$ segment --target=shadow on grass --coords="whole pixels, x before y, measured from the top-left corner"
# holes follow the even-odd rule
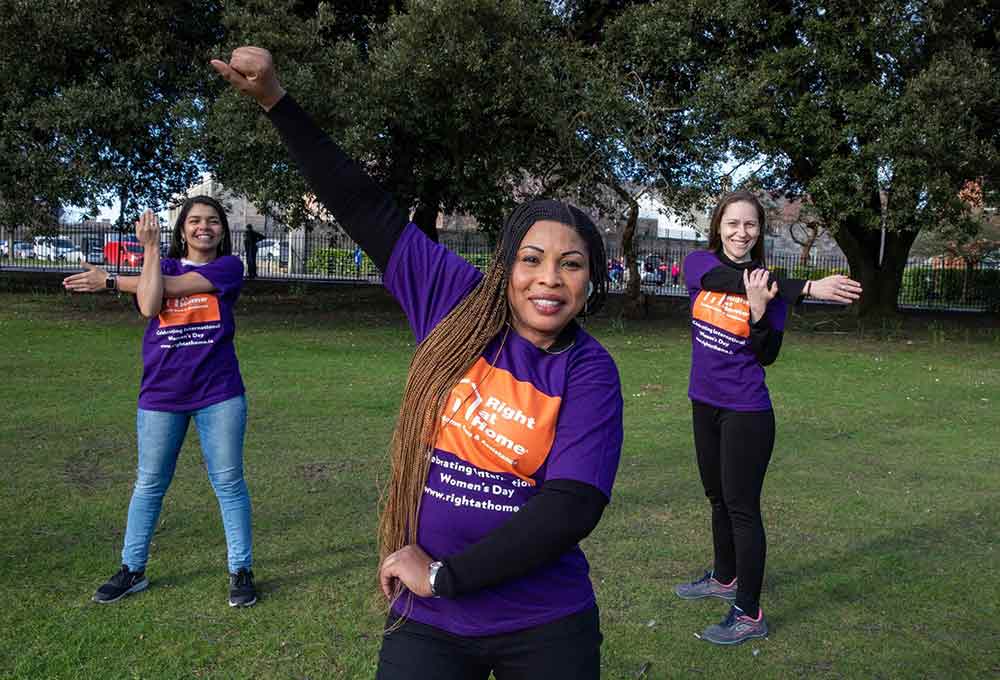
[[[272,594],[287,588],[320,580],[326,583],[333,583],[331,576],[336,576],[362,569],[370,571],[374,583],[375,564],[372,544],[359,542],[333,549],[306,554],[298,553],[276,562],[271,562],[277,572],[257,582],[258,590],[265,594]],[[323,561],[323,567],[290,570],[281,566],[311,561],[320,557]],[[339,561],[334,560],[337,556],[345,558]]]
[[[271,597],[286,588],[317,582],[334,583],[333,576],[361,569],[374,569],[372,561],[366,557],[371,546],[363,542],[332,549],[305,554],[299,553],[289,558],[269,562],[268,572],[273,569],[275,573],[256,574],[255,584],[261,597]],[[208,577],[219,576],[224,566],[204,565],[187,569],[167,568],[150,575],[150,589],[183,588]],[[322,567],[299,569],[296,565],[318,559],[322,560]],[[349,558],[337,561],[336,556]]]
[[[946,522],[913,526],[903,529],[888,527],[889,534],[882,534],[866,542],[853,541],[845,552],[816,554],[813,559],[792,565],[779,563],[768,568],[764,597],[770,592],[783,598],[782,607],[767,614],[775,629],[811,618],[816,610],[845,605],[870,604],[878,607],[895,602],[897,597],[909,591],[929,605],[942,596],[942,580],[963,564],[975,572],[975,559],[983,557],[983,551],[974,549],[989,542],[988,513],[965,512],[953,515]],[[979,610],[975,588],[967,591],[968,599],[967,608],[971,611]]]

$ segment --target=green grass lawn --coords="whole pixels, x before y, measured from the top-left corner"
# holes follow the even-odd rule
[[[219,515],[194,436],[189,436],[152,545],[149,591],[107,607],[90,603],[92,591],[116,570],[136,457],[134,425],[142,323],[124,299],[0,292],[0,678],[372,678],[383,619],[375,604],[377,485],[387,475],[386,449],[414,343],[400,315],[380,294],[341,288],[329,294],[244,297],[238,315],[238,349],[251,407],[245,461],[254,506],[255,566],[262,597],[256,608],[234,611],[226,605],[225,543]],[[725,614],[722,601],[683,602],[671,594],[673,584],[697,574],[710,563],[709,515],[694,461],[686,390],[690,339],[682,319],[654,322],[595,321],[591,329],[618,361],[624,388],[626,437],[614,497],[599,527],[585,543],[602,614],[604,678],[979,678],[1000,675],[1000,594],[994,572],[1000,561],[1000,333],[995,328],[955,329],[927,322],[922,332],[808,333],[813,321],[794,319],[780,359],[767,373],[778,421],[778,440],[763,493],[769,550],[763,602],[772,637],[735,648],[715,648],[692,635]]]

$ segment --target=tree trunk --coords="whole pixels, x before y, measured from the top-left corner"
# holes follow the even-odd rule
[[[646,317],[646,311],[641,289],[641,281],[635,251],[635,244],[634,240],[639,211],[639,205],[636,199],[616,183],[613,188],[620,198],[629,205],[629,209],[627,221],[622,233],[622,249],[625,259],[628,275],[623,312],[626,319],[640,319]]]
[[[885,247],[881,266],[878,261],[879,255],[881,232],[855,222],[848,222],[835,232],[834,238],[845,254],[849,263],[852,277],[862,285],[863,291],[861,299],[852,306],[859,317],[890,317],[898,314],[898,299],[904,271],[910,249],[917,235],[917,231],[887,231],[885,235]]]
[[[119,187],[119,215],[116,221],[116,228],[119,234],[125,233],[126,229],[125,215],[127,198],[128,198],[128,190],[123,187]]]
[[[810,256],[812,248],[818,236],[818,231],[813,231],[811,238],[808,238],[805,243],[800,243],[800,265],[804,267],[808,266],[810,261]]]
[[[794,242],[800,246],[800,250],[799,265],[805,267],[809,265],[810,253],[819,235],[820,231],[818,226],[803,224],[802,228],[806,235],[800,238],[796,236],[795,228],[795,224],[789,225],[789,235]]]
[[[396,124],[390,124],[389,129],[393,149],[392,162],[383,185],[384,189],[394,196],[401,206],[408,206],[411,211],[411,221],[415,224],[434,242],[439,241],[436,223],[441,201],[440,193],[435,186],[415,187],[412,171],[415,157],[419,152],[420,146],[403,128]]]

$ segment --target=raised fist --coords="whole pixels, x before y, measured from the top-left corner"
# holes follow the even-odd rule
[[[212,67],[232,85],[240,91],[256,100],[263,109],[269,110],[284,96],[285,92],[277,78],[272,57],[269,51],[258,47],[242,46],[233,51],[229,63],[221,60],[211,60]]]

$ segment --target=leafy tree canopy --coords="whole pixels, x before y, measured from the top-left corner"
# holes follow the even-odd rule
[[[405,12],[392,12],[363,40],[329,36],[328,25],[337,19],[322,6],[306,18],[289,11],[292,4],[268,3],[269,11],[238,9],[227,13],[228,43],[265,45],[273,52],[282,82],[319,123],[369,169],[425,229],[430,229],[439,209],[474,214],[487,229],[496,229],[516,196],[546,189],[578,175],[573,169],[587,161],[587,146],[577,133],[588,100],[581,90],[580,70],[585,63],[577,47],[566,39],[565,27],[543,2],[469,0],[460,4],[443,0],[409,2]],[[208,163],[223,183],[242,190],[300,221],[310,217],[302,200],[305,190],[267,121],[234,93],[225,93],[211,108],[202,135]]]
[[[11,225],[31,222],[56,206],[73,202],[95,212],[98,204],[117,197],[125,215],[136,215],[143,206],[163,206],[173,193],[186,187],[199,173],[191,157],[177,150],[178,133],[192,123],[192,103],[202,98],[208,81],[204,61],[209,47],[220,39],[220,2],[137,3],[94,0],[14,0],[0,14],[0,41],[13,48],[0,62],[0,82],[4,82],[4,97],[0,99],[0,220]]]
[[[763,170],[754,178],[761,186],[790,195],[809,194],[825,226],[833,233],[865,288],[861,311],[893,312],[907,252],[919,230],[947,228],[969,218],[958,193],[969,179],[1000,177],[1000,137],[995,123],[1000,109],[1000,64],[998,60],[996,7],[990,2],[901,2],[885,0],[867,3],[790,1],[771,3],[693,0],[685,17],[669,2],[650,9],[679,40],[699,41],[705,60],[695,74],[698,84],[688,110],[693,124],[727,147],[735,159],[760,159]]]

